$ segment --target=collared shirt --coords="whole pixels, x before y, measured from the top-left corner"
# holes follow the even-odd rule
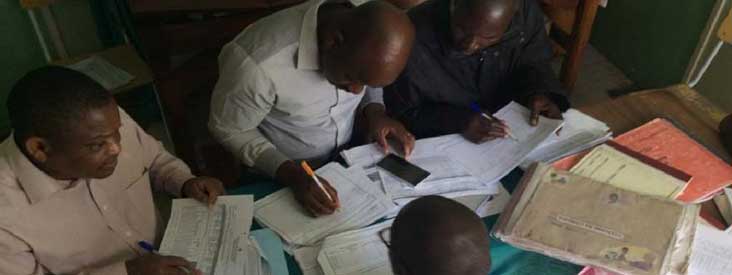
[[[83,179],[72,181],[56,180],[38,169],[19,149],[12,136],[0,144],[0,274],[103,274],[116,275],[127,274],[124,261],[143,255],[137,243],[143,240],[153,243],[159,242],[163,228],[151,192],[151,182],[156,190],[164,191],[179,196],[183,183],[193,177],[189,169],[182,161],[168,153],[159,142],[144,132],[127,114],[120,110],[122,125],[120,130],[122,150],[118,158],[118,164],[113,174],[106,179]]]
[[[543,23],[543,14],[535,0],[519,0],[517,12],[500,42],[469,56],[457,51],[453,45],[450,28],[450,0],[431,0],[411,9],[408,13],[416,28],[416,41],[405,70],[393,84],[385,88],[384,99],[388,113],[401,121],[419,138],[453,133],[462,131],[473,114],[469,107],[470,103],[477,102],[488,112],[494,112],[512,100],[523,102],[531,95],[541,93],[549,95],[562,109],[568,108],[569,103],[563,95],[564,91],[550,66],[552,51]]]
[[[231,42],[224,46],[219,57],[220,75],[212,97],[209,127],[214,137],[246,165],[255,167],[273,176],[280,165],[288,159],[313,159],[322,160],[330,157],[340,147],[350,140],[353,129],[356,110],[364,96],[338,89],[322,75],[319,65],[317,35],[317,19],[318,9],[326,0],[311,0],[304,3],[278,12],[260,20],[249,26]],[[366,88],[366,102],[381,102],[381,89]]]

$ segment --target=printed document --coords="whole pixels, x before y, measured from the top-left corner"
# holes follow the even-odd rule
[[[388,241],[389,231],[393,220],[389,220],[372,226],[358,230],[350,231],[327,237],[324,241],[319,253],[318,260],[323,271],[327,275],[392,275],[391,265],[389,259],[388,249],[382,240],[382,238]]]
[[[368,225],[383,217],[396,206],[385,196],[376,194],[373,189],[363,187],[374,183],[362,172],[358,173],[350,172],[337,163],[331,163],[315,171],[319,176],[327,180],[338,192],[341,204],[340,208],[333,214],[314,218],[296,201],[290,188],[283,189],[257,201],[255,205],[255,218],[262,224],[277,232],[287,243],[295,245],[313,245],[327,236]]]
[[[688,275],[725,275],[732,274],[732,262],[729,261],[732,259],[732,236],[724,232],[709,226],[700,223],[697,227],[692,250]]]
[[[574,109],[569,109],[563,114],[564,124],[561,130],[556,134],[551,135],[528,155],[520,167],[525,170],[532,164],[536,162],[541,162],[550,163],[563,157],[575,154],[605,142],[611,138],[612,133],[606,124]]]
[[[236,196],[220,196],[212,209],[207,206],[193,199],[179,199],[173,200],[171,214],[160,249],[160,254],[179,256],[191,261],[197,269],[208,275],[245,274],[245,266],[248,260],[247,253],[250,249],[248,234],[252,219],[254,206],[252,195],[238,195]]]
[[[603,144],[594,149],[569,171],[575,174],[588,177],[601,182],[605,182],[620,188],[644,194],[670,199],[674,199],[683,189],[685,182],[662,171],[648,165],[607,145]]]

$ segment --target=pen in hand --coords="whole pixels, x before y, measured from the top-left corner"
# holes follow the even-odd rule
[[[470,106],[471,110],[472,110],[483,117],[489,121],[494,121],[497,119],[483,112],[479,105],[476,103],[471,103]],[[517,142],[518,142],[518,140],[509,130],[508,133],[508,137],[513,140]]]
[[[148,252],[155,255],[160,255],[153,245],[148,242],[143,240],[144,241],[140,241],[137,243],[139,247]],[[181,266],[176,267],[186,274],[192,274],[191,270],[187,269],[188,268]]]
[[[308,176],[312,177],[312,178],[315,182],[321,191],[326,195],[329,200],[334,202],[333,198],[331,196],[327,191],[320,181],[317,176],[312,169],[308,164],[306,161],[301,161],[301,166]]]

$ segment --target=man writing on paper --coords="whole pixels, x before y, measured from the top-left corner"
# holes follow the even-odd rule
[[[114,275],[183,274],[181,267],[196,271],[190,263],[181,258],[148,254],[138,246],[138,241],[157,243],[162,236],[163,225],[153,201],[151,187],[178,196],[192,197],[204,203],[213,204],[218,196],[224,193],[222,183],[214,178],[194,177],[183,162],[167,152],[160,143],[143,131],[116,103],[112,95],[101,86],[81,73],[60,67],[45,67],[29,73],[16,83],[9,95],[7,104],[13,132],[0,146],[0,274],[110,274]]]
[[[458,202],[439,196],[427,196],[415,200],[406,205],[399,213],[392,224],[390,237],[389,253],[394,273],[400,275],[446,275],[450,274],[473,275],[484,275],[489,273],[491,265],[488,231],[479,217],[471,210]]]
[[[326,180],[321,181],[334,200],[329,199],[295,160],[307,160],[316,167],[325,163],[350,140],[357,111],[362,113],[366,119],[371,136],[387,151],[387,135],[403,143],[407,155],[413,146],[414,138],[400,123],[387,117],[382,106],[380,89],[368,88],[364,99],[364,87],[382,87],[394,81],[405,65],[414,40],[414,29],[409,19],[401,10],[383,1],[372,1],[357,7],[348,2],[334,2],[322,0],[312,0],[262,19],[245,29],[235,40],[224,47],[220,56],[220,77],[213,94],[209,127],[214,137],[246,165],[257,169],[276,179],[280,183],[291,187],[297,200],[313,215],[331,214],[339,206],[337,193]]]
[[[408,11],[417,31],[415,45],[406,68],[393,84],[385,88],[384,98],[389,114],[399,119],[419,138],[455,133],[461,133],[468,139],[476,143],[508,136],[510,130],[503,121],[483,118],[478,112],[471,110],[470,105],[476,102],[485,113],[491,114],[513,100],[526,105],[532,112],[530,124],[536,126],[540,115],[561,119],[561,113],[568,108],[569,104],[560,85],[549,64],[552,54],[549,41],[544,29],[544,17],[536,0],[430,0]]]

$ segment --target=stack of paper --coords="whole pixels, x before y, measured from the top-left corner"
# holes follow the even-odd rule
[[[207,275],[243,274],[252,275],[262,274],[257,266],[261,265],[260,257],[258,251],[251,242],[248,235],[253,213],[253,197],[249,195],[241,195],[237,196],[220,196],[212,210],[205,205],[192,199],[177,199],[173,201],[171,214],[159,252],[164,255],[172,255],[182,257],[193,263],[195,267]],[[253,262],[257,264],[247,264]]]
[[[688,271],[688,275],[725,275],[732,274],[732,262],[729,261],[732,259],[732,235],[708,226],[700,224],[697,228],[691,255],[690,265]]]
[[[732,182],[732,166],[726,163],[665,119],[656,119],[642,126],[617,137],[616,141],[630,149],[679,169],[692,176],[692,180],[677,199],[685,202],[699,202],[709,199],[723,188]]]
[[[260,224],[264,225],[278,233],[285,241],[292,245],[313,245],[327,236],[345,231],[363,227],[372,223],[383,217],[395,207],[386,196],[377,194],[373,188],[365,187],[374,185],[364,172],[358,173],[351,172],[336,163],[331,163],[316,171],[319,176],[327,180],[338,192],[341,204],[340,208],[333,214],[314,218],[307,213],[295,199],[292,192],[289,188],[278,191],[260,200],[255,203],[255,217]]]
[[[327,237],[324,241],[322,245],[317,258],[324,274],[329,275],[392,275],[388,249],[382,240],[383,237],[388,241],[389,232],[393,220],[389,220],[363,229],[345,232],[335,235]]]
[[[556,135],[551,135],[528,155],[525,161],[521,164],[521,168],[525,170],[532,164],[536,162],[552,162],[569,155],[575,154],[592,147],[605,142],[612,137],[612,133],[606,124],[587,115],[575,109],[570,109],[563,114],[564,124],[561,130]]]
[[[127,72],[113,65],[101,57],[97,56],[92,56],[77,63],[67,66],[69,68],[80,72],[88,76],[103,86],[106,90],[110,91],[123,86],[131,82],[135,78]]]
[[[556,170],[544,164],[540,164],[528,172],[514,193],[511,201],[492,232],[502,240],[516,246],[577,264],[596,266],[616,272],[630,274],[683,274],[689,259],[689,253],[700,207],[696,205],[684,205],[677,202],[644,195],[563,171]]]

